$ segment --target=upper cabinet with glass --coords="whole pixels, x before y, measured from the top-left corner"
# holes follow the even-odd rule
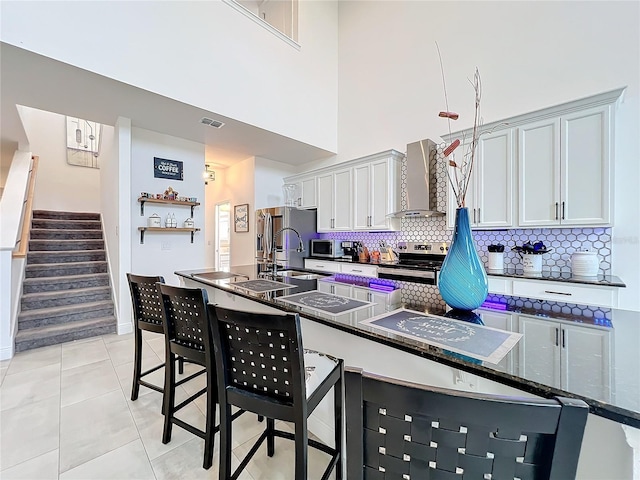
[[[226,3],[283,39],[294,46],[298,46],[298,0],[222,0]]]

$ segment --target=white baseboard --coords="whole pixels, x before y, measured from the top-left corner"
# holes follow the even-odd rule
[[[127,322],[123,323],[118,323],[117,326],[117,333],[118,335],[122,335],[127,334],[133,332],[133,326],[130,322]]]
[[[320,440],[327,445],[332,446],[334,445],[334,429],[333,425],[328,425],[314,413],[309,416],[307,423],[308,431],[312,433],[320,439]]]
[[[6,360],[11,359],[14,355],[14,346],[13,341],[10,346],[6,347],[0,348],[0,361],[2,360]]]

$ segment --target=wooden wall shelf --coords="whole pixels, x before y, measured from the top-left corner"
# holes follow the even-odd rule
[[[174,233],[178,233],[191,232],[191,244],[194,240],[194,233],[201,230],[198,228],[182,228],[160,227],[137,227],[140,232],[140,243],[144,245],[144,235],[146,231],[153,232]],[[182,203],[187,203],[185,202],[179,202]]]
[[[189,206],[191,209],[191,217],[193,217],[194,211],[194,207],[201,204],[198,202],[191,202],[175,200],[158,199],[145,197],[139,197],[137,201],[141,203],[140,211],[140,215],[144,217],[144,209],[145,203],[168,204],[172,205],[185,206]]]

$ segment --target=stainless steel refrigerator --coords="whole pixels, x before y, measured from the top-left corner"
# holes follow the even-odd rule
[[[304,258],[309,257],[310,239],[318,238],[316,221],[317,221],[316,209],[305,210],[286,206],[261,209],[255,212],[256,226],[256,259],[259,263],[272,264],[274,256],[278,265],[287,268],[304,268]],[[301,241],[305,251],[300,252],[296,251]],[[300,238],[291,230],[281,230],[286,228],[292,229],[299,233]]]

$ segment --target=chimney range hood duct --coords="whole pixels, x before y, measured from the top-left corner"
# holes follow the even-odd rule
[[[406,218],[443,216],[446,214],[437,210],[437,196],[439,187],[437,178],[436,145],[432,140],[427,139],[407,144],[406,167],[406,209],[388,215],[395,218]]]

